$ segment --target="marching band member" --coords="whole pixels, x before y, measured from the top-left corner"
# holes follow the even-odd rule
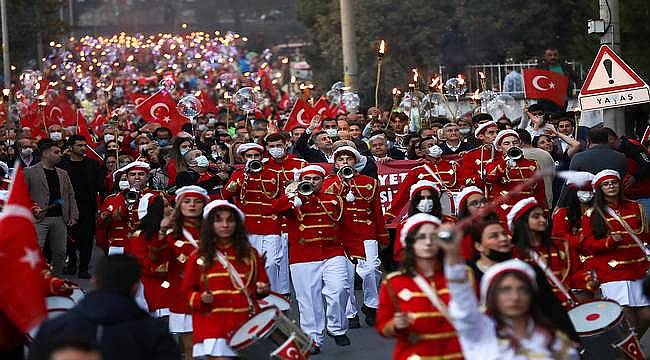
[[[403,243],[405,256],[399,272],[389,274],[382,283],[380,294],[380,303],[377,315],[376,329],[382,336],[397,338],[392,358],[398,360],[417,359],[463,359],[463,353],[449,314],[449,293],[442,269],[442,261],[446,255],[436,241],[436,230],[441,223],[439,218],[422,213],[411,217],[406,221],[399,234],[399,241]]]
[[[295,173],[300,182],[297,191],[288,195],[284,194],[274,202],[273,209],[281,214],[286,214],[289,224],[289,259],[291,275],[300,314],[300,325],[315,343],[311,353],[319,353],[323,340],[323,331],[325,327],[325,316],[327,316],[327,333],[334,338],[337,345],[342,346],[350,345],[350,341],[346,334],[348,327],[346,316],[346,307],[349,291],[348,268],[343,245],[339,235],[339,225],[342,220],[344,201],[340,196],[321,191],[326,173],[322,167],[315,165],[309,165]],[[325,297],[326,309],[323,309],[323,297]]]
[[[129,236],[135,229],[138,223],[137,207],[140,196],[147,191],[146,189],[147,179],[150,168],[149,164],[141,161],[134,161],[116,171],[115,177],[119,177],[122,174],[126,174],[129,185],[127,189],[122,190],[118,193],[107,196],[100,208],[99,222],[108,229],[108,236],[110,245],[108,254],[118,254],[123,253]]]
[[[141,197],[137,209],[139,221],[139,225],[130,238],[126,251],[136,257],[140,263],[142,271],[141,278],[141,285],[143,289],[144,303],[148,304],[148,310],[154,317],[162,318],[170,316],[169,306],[170,298],[168,293],[169,283],[167,279],[167,266],[162,266],[153,260],[157,256],[153,252],[163,218],[170,216],[173,209],[165,196],[152,193],[147,193]],[[137,292],[136,297],[141,294]]]
[[[162,271],[167,270],[167,280],[169,284],[168,294],[170,301],[170,311],[169,324],[170,332],[180,334],[181,345],[186,359],[192,359],[192,332],[193,327],[191,309],[186,301],[180,295],[183,278],[189,257],[199,246],[199,231],[202,219],[202,212],[209,199],[207,191],[199,186],[193,185],[176,189],[176,205],[171,216],[162,219],[157,242],[148,246],[153,262],[159,266],[155,271]]]
[[[488,162],[494,158],[496,150],[493,143],[498,131],[498,127],[495,121],[488,121],[478,125],[474,133],[475,137],[483,143],[476,148],[468,151],[463,154],[462,161],[462,177],[465,181],[465,185],[473,185],[486,191],[486,171]]]
[[[266,297],[270,290],[261,255],[249,243],[244,224],[245,215],[240,209],[224,200],[214,200],[205,206],[203,213],[203,223],[201,227],[199,248],[188,259],[181,288],[183,301],[191,308],[193,328],[193,356],[197,357],[206,356],[210,359],[236,358],[237,354],[227,344],[236,330],[248,320],[257,310],[255,299]]]
[[[537,255],[549,270],[550,269],[560,282],[566,287],[572,265],[573,256],[567,240],[560,238],[551,238],[548,223],[543,210],[536,200],[531,197],[519,201],[513,206],[508,214],[507,223],[512,235],[512,242],[518,246],[520,251],[519,256],[528,261],[537,264],[532,257]],[[569,299],[557,288],[557,284],[549,281],[557,297],[565,306],[569,305]]]
[[[475,186],[467,186],[458,193],[455,198],[455,207],[458,221],[471,217],[476,216],[481,212],[484,212],[485,207],[488,203],[483,191],[479,188]],[[465,259],[470,260],[475,254],[475,247],[469,233],[466,233],[461,244],[461,253]],[[482,220],[488,218],[497,218],[496,214],[490,212],[491,213],[482,214],[482,216],[476,220]]]
[[[614,300],[623,306],[628,319],[635,328],[640,339],[647,329],[650,310],[650,301],[642,294],[642,281],[649,267],[646,245],[649,239],[647,220],[640,204],[623,198],[620,176],[617,171],[607,169],[595,174],[592,184],[595,192],[594,199],[594,206],[586,212],[582,219],[584,235],[584,249],[594,255],[591,263],[601,283],[600,289],[604,298]]]
[[[460,173],[460,165],[455,161],[442,159],[442,149],[436,144],[436,138],[425,138],[420,141],[420,146],[425,155],[424,164],[411,169],[400,185],[397,193],[393,199],[390,206],[385,215],[386,220],[391,220],[398,216],[402,209],[407,203],[409,199],[409,193],[408,189],[419,180],[425,179],[433,182],[443,191],[459,191],[464,185]]]
[[[266,271],[270,280],[272,291],[288,291],[288,289],[278,289],[278,281],[282,259],[281,228],[280,217],[271,211],[273,200],[277,198],[282,188],[279,172],[271,171],[262,161],[262,156],[264,149],[261,145],[254,143],[247,143],[239,146],[237,151],[247,162],[243,169],[235,171],[223,191],[225,199],[232,199],[237,206],[246,214],[246,225],[250,242],[266,259]]]
[[[538,171],[538,165],[534,160],[530,160],[523,157],[523,151],[519,148],[520,142],[519,135],[513,130],[504,130],[498,133],[494,141],[494,145],[501,155],[496,157],[487,164],[487,170],[486,179],[490,187],[489,194],[489,200],[503,196],[508,194],[508,197],[500,206],[503,211],[509,211],[512,206],[521,199],[533,196],[543,208],[546,208],[546,199],[544,183],[542,177],[530,186],[516,193],[511,192],[513,188],[532,177]]]
[[[466,261],[467,265],[473,270],[473,274],[477,281],[481,280],[485,272],[492,266],[496,264],[513,258],[513,250],[514,246],[510,235],[506,229],[503,223],[495,219],[486,219],[475,223],[470,226],[463,238],[463,243],[468,237],[472,242],[475,253],[479,254]],[[461,256],[463,251],[463,244],[461,241]]]
[[[350,291],[346,313],[351,328],[359,328],[359,320],[354,287],[355,270],[362,280],[363,298],[362,312],[366,315],[365,321],[370,326],[374,325],[378,303],[378,292],[381,279],[379,252],[379,244],[383,247],[388,246],[388,234],[385,227],[379,194],[377,180],[367,176],[359,174],[355,169],[362,156],[356,149],[350,146],[341,146],[334,151],[333,155],[336,174],[329,177],[325,180],[324,191],[328,193],[334,193],[345,199],[342,220],[342,230],[340,234],[347,255],[351,261],[348,261],[348,276]]]
[[[264,166],[272,171],[277,173],[282,185],[281,190],[282,194],[285,190],[287,185],[294,181],[294,172],[308,165],[308,163],[292,154],[288,154],[287,147],[288,146],[286,137],[280,133],[274,133],[267,136],[265,140],[266,146],[266,150],[270,156],[269,160]],[[289,265],[288,258],[288,235],[287,222],[286,218],[282,217],[281,250],[282,257],[276,286],[276,291],[286,296],[290,295]]]
[[[427,180],[420,180],[411,186],[409,190],[410,200],[409,199],[408,211],[402,219],[396,228],[396,234],[399,234],[401,229],[408,218],[416,214],[421,213],[432,215],[440,219],[443,218],[439,194],[440,193],[439,189],[434,182]],[[401,241],[395,241],[393,245],[393,256],[396,261],[401,261],[403,257],[403,247]]]

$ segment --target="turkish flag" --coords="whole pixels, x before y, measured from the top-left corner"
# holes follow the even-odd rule
[[[147,95],[146,94],[136,93],[129,93],[129,97],[136,106],[140,104],[143,101],[147,99]]]
[[[90,133],[88,127],[88,125],[83,115],[79,109],[77,109],[77,133],[80,135],[84,136],[88,144],[91,148],[95,148],[98,146],[97,145],[93,137]]]
[[[56,96],[53,100],[49,102],[45,108],[45,114],[46,126],[48,127],[52,125],[59,125],[63,127],[72,126],[76,126],[75,112],[68,100],[63,96]]]
[[[295,340],[295,335],[292,334],[283,344],[270,354],[271,358],[275,358],[283,360],[306,360],[305,356],[300,350],[298,345]]]
[[[31,211],[32,203],[20,164],[17,162],[5,206],[0,214],[0,272],[5,275],[0,285],[0,311],[5,315],[23,332],[27,332],[46,318],[47,312],[45,301],[46,289],[43,285],[43,280],[41,272],[45,264],[37,241],[37,236]]]
[[[541,99],[551,101],[560,106],[564,106],[566,102],[569,80],[567,76],[549,70],[537,69],[525,69],[523,72],[525,97],[532,99]]]
[[[187,122],[188,119],[179,114],[176,108],[176,103],[167,90],[161,89],[136,106],[136,110],[140,113],[145,121],[159,123],[164,127],[171,129],[174,134],[178,133],[183,125]]]
[[[203,91],[200,91],[199,97],[198,97],[201,102],[203,108],[201,112],[205,114],[210,113],[217,114],[218,110],[216,106],[213,101],[206,92],[202,90]]]
[[[621,351],[630,359],[637,360],[641,360],[646,358],[643,353],[640,345],[636,336],[632,332],[627,338],[620,342],[613,345]]]
[[[339,112],[339,107],[335,104],[329,104],[325,97],[320,97],[314,106],[315,112],[320,115],[322,119],[329,118],[336,118]]]
[[[299,98],[295,103],[291,111],[283,129],[285,131],[290,131],[295,128],[300,126],[304,127],[308,127],[313,117],[317,114],[312,107],[304,100]]]
[[[99,136],[103,136],[104,135],[104,131],[103,127],[106,121],[106,117],[102,114],[100,112],[96,113],[95,118],[91,121],[90,125],[93,130],[93,133]]]
[[[44,128],[44,120],[43,115],[38,109],[38,105],[35,103],[30,106],[22,110],[19,115],[21,127],[29,127],[32,133],[32,137],[38,139],[47,137],[47,134]]]

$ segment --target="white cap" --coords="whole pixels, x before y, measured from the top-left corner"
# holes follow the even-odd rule
[[[527,211],[539,205],[537,201],[534,197],[528,197],[517,202],[510,210],[507,215],[507,223],[508,227],[512,232],[513,228],[513,223]]]
[[[497,123],[494,121],[492,120],[479,124],[477,127],[474,132],[475,137],[476,137],[489,127],[492,126],[493,126],[497,127]]]
[[[342,146],[336,149],[333,153],[332,159],[336,159],[337,155],[341,153],[346,152],[353,154],[358,164],[361,160],[361,155],[356,149],[351,146]]]
[[[181,200],[183,197],[190,196],[199,197],[204,199],[206,203],[210,200],[207,190],[199,186],[193,185],[188,185],[190,186],[185,186],[178,188],[175,192],[177,202]]]
[[[245,143],[240,145],[237,149],[237,154],[242,154],[250,150],[256,150],[260,152],[262,154],[264,150],[263,146],[260,145],[256,143]]]
[[[533,289],[537,291],[537,285],[535,271],[530,265],[518,259],[512,259],[492,265],[484,274],[481,280],[480,288],[481,302],[485,306],[488,290],[492,287],[494,279],[497,275],[510,272],[518,272],[524,274],[529,280]]]
[[[295,181],[299,181],[302,176],[310,173],[313,174],[318,174],[324,177],[326,174],[326,172],[321,166],[312,164],[304,167],[294,172],[294,179]]]
[[[239,215],[242,222],[246,221],[245,220],[245,214],[235,205],[225,200],[214,200],[209,203],[204,207],[203,212],[203,218],[206,219],[211,211],[216,208],[223,207],[227,207],[233,209]]]
[[[594,175],[594,177],[592,181],[593,189],[597,189],[600,185],[600,184],[606,180],[615,179],[620,181],[620,176],[618,172],[614,170],[608,169],[606,169],[601,171]]]
[[[404,224],[400,232],[400,241],[403,247],[407,247],[405,241],[408,234],[417,226],[425,224],[432,224],[438,227],[442,224],[441,220],[434,216],[424,213],[417,213],[407,219]]]
[[[566,185],[571,188],[580,190],[583,189],[590,189],[592,183],[594,179],[594,175],[592,173],[581,171],[563,171],[558,173],[558,175],[566,180]]]
[[[510,129],[506,129],[499,132],[496,136],[494,140],[494,145],[498,147],[503,139],[508,136],[514,136],[518,139],[520,139],[519,135],[518,134],[515,130]]]
[[[468,186],[464,188],[455,196],[455,206],[457,213],[457,215],[460,215],[460,213],[462,206],[469,196],[476,194],[484,195],[484,192],[479,188],[475,186]]]
[[[434,182],[427,180],[419,180],[419,181],[412,185],[410,188],[409,196],[412,198],[414,193],[426,189],[430,189],[438,194],[440,193],[440,191],[438,187]]]
[[[150,170],[150,164],[147,163],[142,161],[135,161],[126,165],[121,168],[116,170],[113,175],[113,179],[115,180],[120,174],[127,173],[130,171],[135,170],[140,170],[144,171],[148,173]]]

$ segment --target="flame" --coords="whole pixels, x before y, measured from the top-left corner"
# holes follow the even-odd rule
[[[381,40],[378,52],[379,52],[380,55],[383,55],[385,52],[385,41],[383,40]]]
[[[417,84],[418,80],[418,76],[419,76],[417,69],[413,68],[412,70],[413,74],[413,80],[414,84]]]
[[[438,76],[433,76],[430,83],[429,87],[434,88],[438,85],[440,81],[440,77]]]
[[[479,100],[480,98],[479,93],[479,89],[476,89],[476,91],[474,93],[471,97],[471,99],[475,100]]]
[[[485,73],[481,72],[480,70],[478,73],[480,78],[483,79],[485,79],[486,78]]]
[[[458,81],[460,85],[464,84],[465,81],[463,76],[462,74],[458,74],[457,77]]]

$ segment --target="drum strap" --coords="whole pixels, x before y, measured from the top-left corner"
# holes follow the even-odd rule
[[[607,206],[606,208],[607,213],[619,222],[643,252],[646,256],[650,255],[648,250],[644,243],[636,235],[634,231],[626,221],[617,214],[614,210]]]
[[[229,262],[227,258],[223,253],[216,249],[216,256],[217,260],[228,272],[231,279],[236,287],[237,287],[242,291],[246,298],[249,306],[249,310],[252,315],[255,311],[255,306],[253,301],[249,294],[246,286],[243,282],[240,275],[233,265]]]
[[[451,323],[452,321],[448,311],[447,307],[444,303],[440,298],[435,290],[423,276],[419,274],[416,274],[413,279],[416,284],[428,299],[435,308]]]

